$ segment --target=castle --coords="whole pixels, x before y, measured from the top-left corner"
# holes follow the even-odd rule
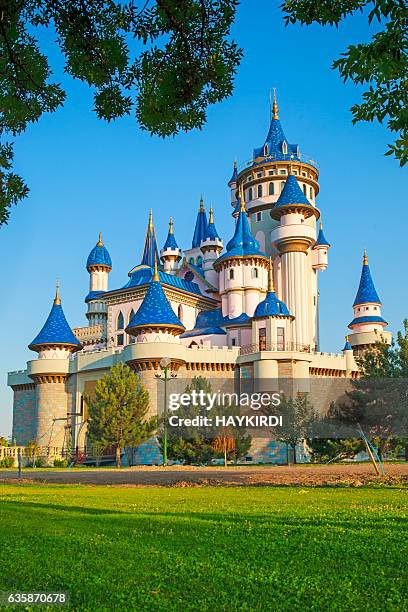
[[[58,289],[49,316],[40,332],[28,347],[38,354],[23,371],[9,373],[8,383],[14,390],[13,437],[18,445],[34,439],[41,445],[63,446],[69,436],[73,446],[85,446],[87,409],[83,398],[112,365],[122,361],[137,371],[149,391],[151,412],[157,411],[157,376],[163,356],[171,358],[170,370],[185,380],[200,375],[219,381],[251,380],[255,389],[267,388],[274,379],[290,378],[298,382],[298,390],[310,392],[316,382],[333,398],[342,391],[335,383],[359,376],[355,356],[382,337],[389,343],[392,335],[383,329],[387,324],[381,314],[381,303],[373,283],[365,252],[359,288],[353,304],[354,314],[343,351],[336,355],[320,352],[318,288],[319,274],[327,269],[330,244],[325,237],[316,201],[319,193],[319,171],[317,163],[301,152],[299,145],[289,143],[282,128],[275,95],[269,129],[264,145],[254,149],[251,160],[238,168],[236,162],[229,185],[234,227],[227,245],[217,231],[212,208],[208,216],[201,197],[190,249],[181,250],[171,219],[167,237],[159,252],[151,211],[141,262],[128,273],[129,280],[120,288],[110,289],[108,281],[113,262],[101,236],[86,261],[90,282],[86,298],[88,326],[71,329],[64,315]],[[259,460],[273,460],[273,451],[264,444],[252,453]],[[157,461],[157,448],[151,445],[140,460],[148,463]]]

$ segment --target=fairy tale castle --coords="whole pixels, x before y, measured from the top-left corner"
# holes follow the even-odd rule
[[[236,163],[229,183],[232,217],[231,238],[225,242],[216,229],[213,209],[208,214],[201,198],[190,248],[182,249],[171,219],[167,238],[159,252],[151,211],[140,264],[129,271],[127,284],[115,289],[108,288],[112,261],[101,235],[86,262],[90,283],[86,298],[88,326],[71,329],[65,317],[58,290],[48,318],[29,348],[38,354],[23,371],[9,373],[8,382],[14,391],[13,437],[19,445],[33,439],[43,445],[63,446],[69,436],[73,445],[83,446],[85,441],[87,412],[82,395],[92,392],[97,380],[115,363],[123,361],[137,371],[149,391],[151,412],[157,411],[157,376],[163,356],[171,358],[171,370],[182,380],[202,375],[214,381],[252,381],[254,390],[261,390],[280,378],[298,380],[299,390],[310,391],[315,380],[335,394],[337,381],[358,376],[355,356],[382,336],[388,343],[391,337],[381,313],[381,303],[373,283],[365,252],[360,283],[353,305],[354,312],[345,346],[340,355],[320,352],[318,288],[319,274],[327,270],[330,245],[323,231],[320,211],[316,204],[319,192],[319,169],[314,161],[302,153],[298,144],[290,144],[283,132],[275,96],[268,133],[262,146],[254,149],[251,160],[238,168]],[[252,453],[259,460],[270,461],[273,454],[265,445]],[[157,448],[141,457],[140,461],[157,461]]]

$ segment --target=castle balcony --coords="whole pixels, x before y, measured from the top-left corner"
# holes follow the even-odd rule
[[[280,353],[285,352],[290,352],[311,353],[312,351],[311,346],[304,344],[292,342],[270,343],[272,342],[263,342],[244,346],[240,347],[240,356],[248,355],[256,353],[265,352],[276,352]]]
[[[276,162],[301,163],[305,163],[311,166],[317,170],[319,170],[319,164],[308,155],[304,154],[295,155],[292,153],[283,154],[285,153],[274,153],[269,155],[248,160],[240,164],[238,168],[239,173],[247,169],[261,165]]]

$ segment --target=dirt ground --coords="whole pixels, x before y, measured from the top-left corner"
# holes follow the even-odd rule
[[[382,483],[397,486],[408,486],[408,463],[404,464],[385,464],[385,477],[377,477],[371,464],[310,465],[235,467],[208,467],[172,466],[166,467],[142,466],[117,470],[113,468],[109,469],[97,468],[65,470],[46,469],[26,470],[22,474],[25,482],[31,481],[49,483],[142,486],[252,486],[286,486],[290,485],[305,486],[360,486],[371,483]],[[16,471],[0,470],[0,483],[15,481],[17,477]]]

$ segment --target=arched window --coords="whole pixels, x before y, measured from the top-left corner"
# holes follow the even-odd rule
[[[178,318],[183,324],[183,308],[181,304],[178,307]]]
[[[266,144],[265,142],[264,149],[264,155],[267,156],[269,151],[268,146],[267,142]]]
[[[313,199],[313,189],[314,188],[310,187],[310,198]]]
[[[124,317],[122,312],[120,310],[117,320],[116,330],[122,330],[124,327]]]
[[[251,274],[252,278],[258,278],[259,273],[257,268],[253,268],[251,271]]]
[[[194,258],[192,257],[189,258],[189,263],[192,264],[194,264]]]
[[[258,197],[262,197],[263,193],[262,186],[262,184],[259,184],[257,189],[258,195]]]
[[[287,154],[288,150],[287,144],[286,141],[283,141],[282,146],[282,150],[283,154]]]
[[[306,186],[307,185],[303,184],[303,191],[306,196]]]
[[[281,192],[283,191],[285,184],[285,182],[281,182],[280,185]]]
[[[252,188],[249,188],[248,193],[248,201],[251,201],[253,198]]]
[[[135,313],[134,312],[133,307],[130,312],[128,321],[130,325],[130,323]]]
[[[229,272],[229,279],[234,279],[234,269],[230,269]]]
[[[197,266],[202,266],[203,260],[203,259],[200,255],[197,259]]]
[[[269,184],[269,195],[274,195],[274,183],[272,182],[270,183]]]

